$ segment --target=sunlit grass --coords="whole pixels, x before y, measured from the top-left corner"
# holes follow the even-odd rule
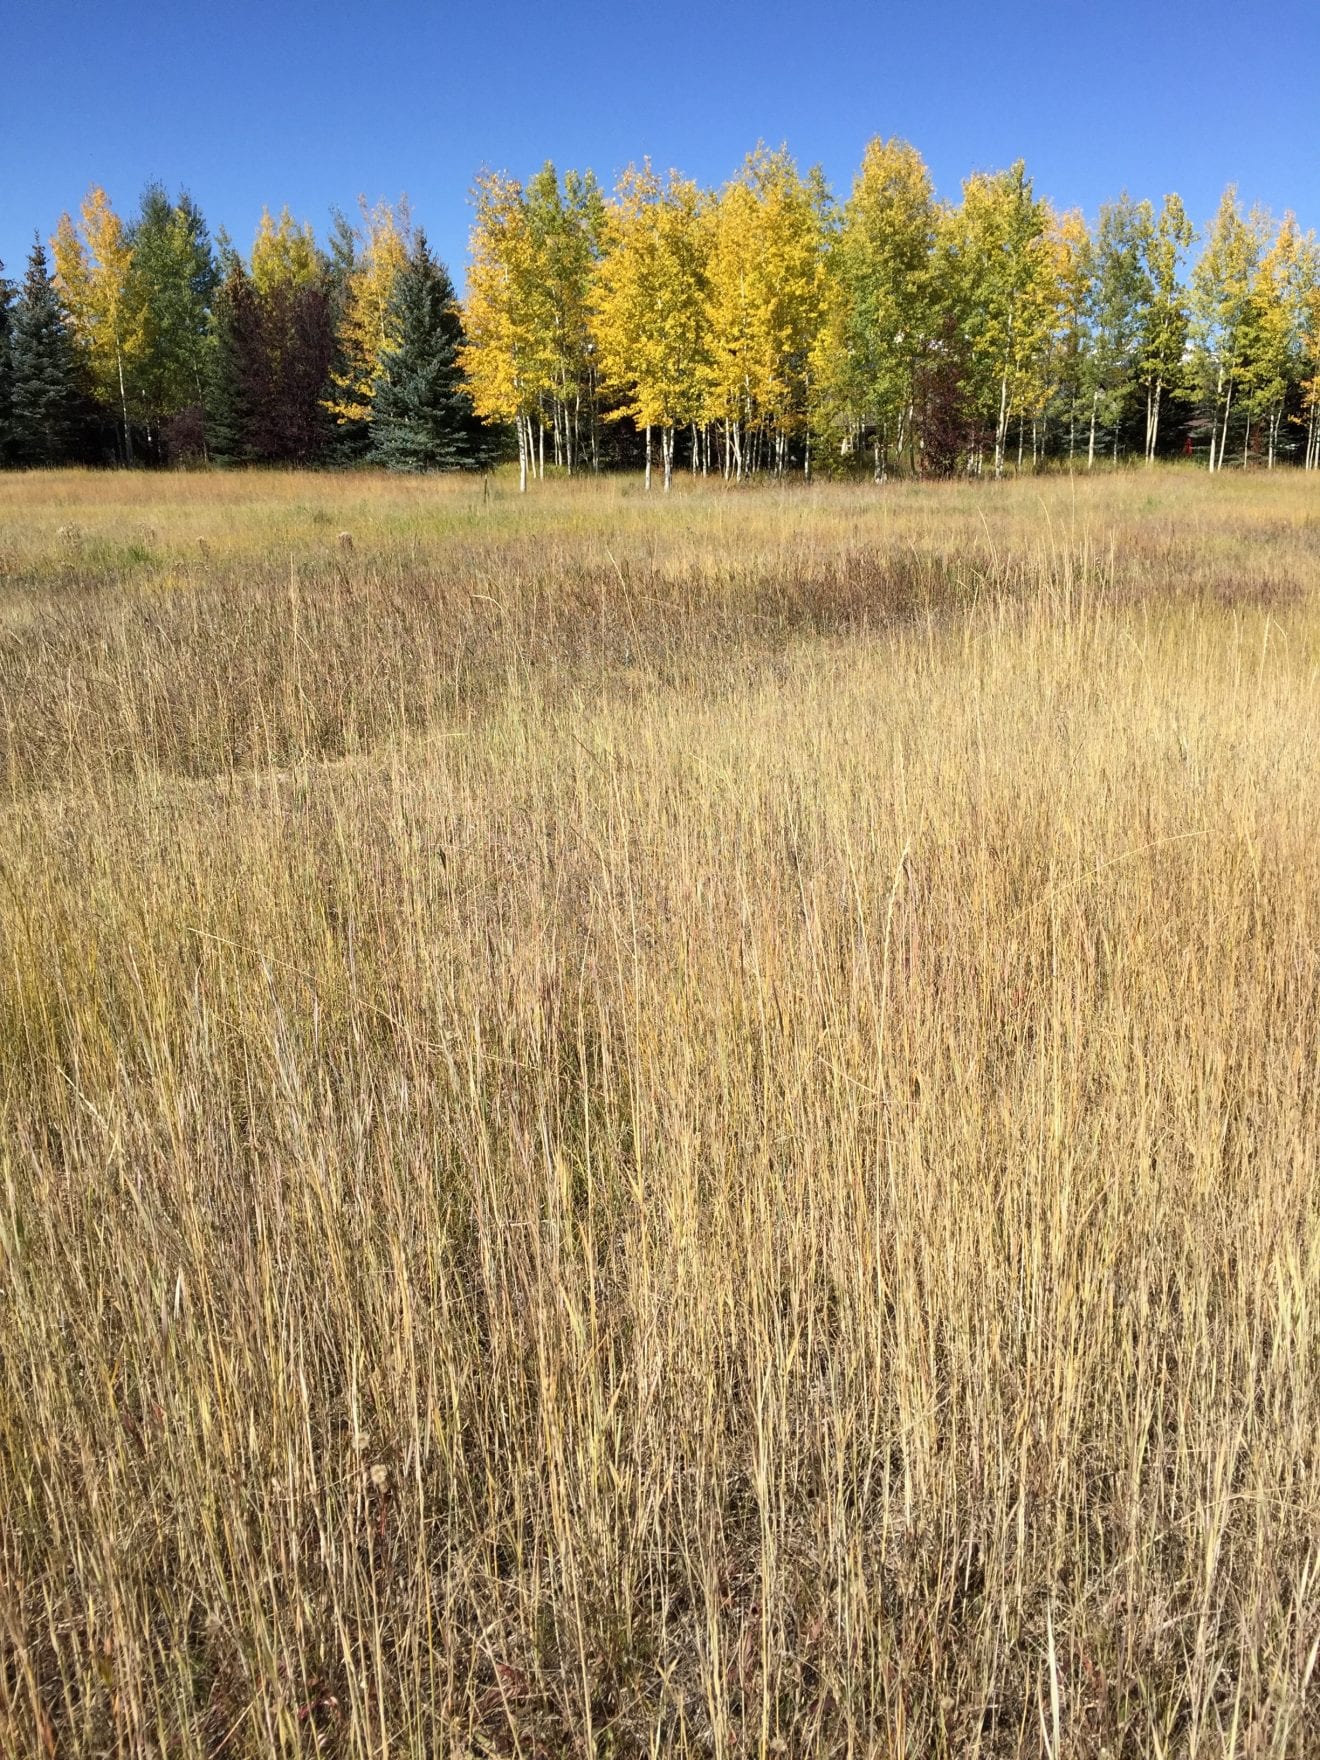
[[[1320,1739],[1320,1490],[1316,1490],[1320,841],[1320,505],[1301,479],[1215,481],[1173,471],[1073,483],[640,495],[630,483],[554,485],[534,494],[363,477],[0,477],[0,1729],[18,1755],[1308,1754]]]

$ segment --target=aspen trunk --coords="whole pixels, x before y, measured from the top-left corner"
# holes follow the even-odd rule
[[[999,417],[996,433],[994,470],[996,478],[1002,477],[1009,414],[1008,403],[1008,371],[1006,366],[1001,379],[1001,391]]]
[[[1233,397],[1233,384],[1230,379],[1225,404],[1222,429],[1219,448],[1218,470],[1222,471],[1229,427],[1229,418]]]
[[[1212,429],[1210,451],[1210,470],[1213,474],[1218,467],[1217,449],[1219,444],[1219,406],[1223,390],[1224,372],[1221,364],[1218,371],[1212,420]],[[1225,416],[1225,430],[1227,425],[1227,410]]]
[[[652,425],[648,423],[645,430],[645,489],[648,493],[651,487],[652,465]]]
[[[675,439],[675,431],[672,425],[666,425],[662,430],[663,492],[668,495],[671,486]]]
[[[132,458],[131,426],[127,401],[122,355],[117,335],[116,337],[116,363],[121,404],[124,450],[124,463],[131,466]]]
[[[527,436],[524,418],[520,414],[516,420],[519,448],[520,492],[525,495],[527,488]]]
[[[1094,464],[1096,432],[1098,405],[1098,389],[1093,394],[1089,431],[1087,466],[1088,471],[1092,469]]]

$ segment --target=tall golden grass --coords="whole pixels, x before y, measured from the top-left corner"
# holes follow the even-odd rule
[[[1214,481],[1170,471],[1070,483],[677,493],[665,504],[618,484],[549,486],[536,495],[365,477],[0,478],[0,1747],[16,1756],[1311,1755],[1320,1747],[1320,612],[1320,502],[1297,476]]]

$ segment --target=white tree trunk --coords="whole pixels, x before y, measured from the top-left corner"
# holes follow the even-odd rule
[[[1147,463],[1154,465],[1156,454],[1163,385],[1161,378],[1156,379],[1153,395],[1153,403],[1148,423],[1148,440]]]
[[[1222,471],[1225,451],[1229,428],[1229,418],[1233,397],[1233,384],[1230,379],[1226,399],[1219,448],[1218,470]]]
[[[132,460],[131,426],[127,401],[122,354],[118,338],[116,334],[116,361],[121,405],[124,445],[124,463],[131,466]]]
[[[1001,379],[1001,394],[999,415],[996,434],[994,471],[996,478],[1002,477],[1009,412],[1008,401],[1008,371],[1006,366]]]

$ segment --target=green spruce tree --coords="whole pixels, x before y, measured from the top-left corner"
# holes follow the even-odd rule
[[[419,233],[406,267],[399,274],[387,321],[392,340],[375,385],[371,426],[372,457],[392,470],[412,472],[479,468],[487,459],[487,441],[474,411],[457,355],[465,340],[453,286],[446,268],[430,254],[424,235]]]
[[[360,260],[362,239],[358,230],[343,210],[336,206],[332,211],[332,223],[326,251],[328,265],[326,281],[332,337],[331,384],[342,383],[351,370],[345,343],[345,326],[351,282]],[[327,456],[338,465],[358,465],[366,459],[371,444],[370,425],[362,421],[333,421],[330,426],[326,446]]]
[[[241,257],[222,239],[221,244],[222,277],[211,312],[205,407],[207,451],[218,463],[235,464],[250,462],[256,455],[253,436],[256,419],[255,361],[260,347],[259,316],[251,281]]]
[[[4,262],[0,262],[0,468],[13,463],[15,438],[12,415],[12,381],[13,375],[11,341],[14,302],[16,297],[16,289],[3,273]]]
[[[15,463],[47,467],[65,462],[75,454],[79,409],[76,358],[42,243],[38,237],[31,251],[21,293],[9,324],[11,448]]]

